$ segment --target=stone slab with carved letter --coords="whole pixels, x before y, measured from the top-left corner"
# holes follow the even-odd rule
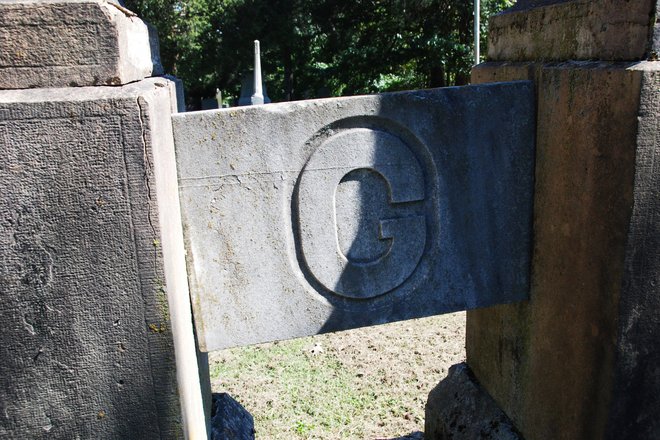
[[[528,297],[533,188],[535,107],[532,82],[516,82],[276,104],[173,115],[173,119],[188,266],[196,323],[201,349],[208,350],[308,335],[523,300]]]

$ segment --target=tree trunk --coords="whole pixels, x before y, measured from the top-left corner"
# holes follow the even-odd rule
[[[293,89],[294,85],[293,64],[292,53],[291,49],[287,47],[284,50],[284,97],[286,101],[290,101],[294,99],[293,94],[294,90]]]
[[[446,86],[445,75],[445,71],[443,65],[438,65],[434,66],[431,66],[430,73],[429,87],[431,88],[442,87]]]

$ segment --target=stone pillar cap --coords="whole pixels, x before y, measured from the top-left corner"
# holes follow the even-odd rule
[[[121,85],[163,73],[158,47],[156,32],[118,1],[94,0],[0,0],[0,45],[3,49],[0,53],[0,89],[19,89],[24,88],[111,85]]]

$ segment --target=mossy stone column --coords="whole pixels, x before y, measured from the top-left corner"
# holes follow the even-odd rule
[[[655,1],[579,1],[520,1],[514,8],[490,19],[488,61],[473,68],[472,78],[475,83],[529,79],[535,80],[537,95],[537,148],[532,279],[529,302],[467,312],[467,362],[481,386],[490,394],[526,439],[660,439],[660,230],[660,64],[657,60],[658,46],[657,5]]]

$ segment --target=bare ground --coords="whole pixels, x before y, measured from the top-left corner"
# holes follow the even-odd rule
[[[465,360],[465,312],[348,331],[210,353],[213,392],[228,392],[254,415],[257,439],[421,439],[424,423],[424,407],[428,393],[447,373],[449,366]]]

